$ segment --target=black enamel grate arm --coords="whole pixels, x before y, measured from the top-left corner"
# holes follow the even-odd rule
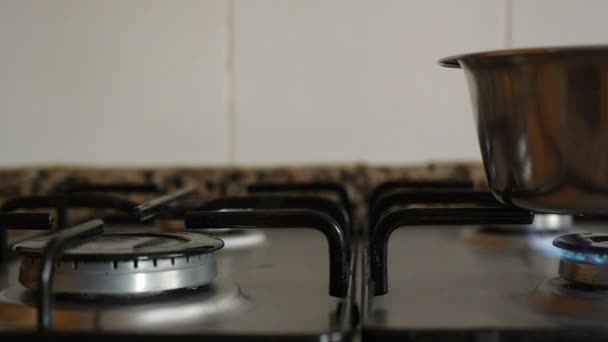
[[[393,207],[400,206],[402,207],[414,204],[430,204],[434,205],[455,204],[474,204],[478,206],[489,207],[503,207],[504,205],[496,200],[492,194],[486,191],[440,189],[442,190],[430,189],[423,190],[397,190],[392,192],[388,192],[376,199],[369,211],[369,226],[373,227],[384,213]]]
[[[91,221],[56,232],[48,242],[43,253],[39,278],[38,301],[38,327],[40,331],[50,331],[53,326],[53,301],[54,297],[52,292],[55,267],[63,251],[80,243],[86,242],[91,238],[103,234],[103,221],[99,220],[93,220]]]
[[[328,242],[330,268],[330,278],[329,295],[337,297],[346,297],[349,274],[349,248],[344,233],[336,221],[329,216],[319,212],[307,210],[265,210],[255,211],[245,210],[243,211],[208,211],[190,212],[186,214],[185,221],[186,228],[260,228],[283,229],[288,228],[293,229],[310,228],[318,230],[324,234]]]
[[[496,208],[451,208],[409,209],[401,209],[388,213],[381,218],[371,232],[370,241],[371,269],[371,275],[374,286],[374,295],[382,295],[388,293],[388,270],[387,259],[388,241],[393,231],[398,228],[420,225],[456,225],[479,224],[528,224],[532,222],[534,216],[531,212],[520,209],[504,207]]]
[[[379,198],[387,193],[398,190],[413,190],[418,191],[426,189],[438,191],[445,190],[473,190],[474,186],[473,182],[469,179],[448,179],[426,180],[402,179],[398,179],[389,181],[378,184],[369,194],[368,199],[368,203],[371,208]]]
[[[292,183],[266,183],[252,184],[247,187],[247,191],[252,194],[263,193],[293,193],[304,192],[331,193],[337,196],[341,204],[345,209],[351,220],[353,219],[354,201],[349,191],[344,185],[333,182],[294,182]]]

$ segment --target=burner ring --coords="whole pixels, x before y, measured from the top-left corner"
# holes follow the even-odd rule
[[[66,250],[62,255],[62,260],[92,261],[123,260],[143,260],[163,258],[180,257],[192,254],[203,254],[216,251],[224,246],[223,241],[217,238],[194,232],[130,232],[128,233],[106,233],[99,237],[73,248]],[[49,234],[18,243],[14,248],[16,252],[23,256],[28,256],[36,258],[40,258],[49,239]]]
[[[571,252],[580,253],[608,254],[608,234],[604,233],[577,233],[575,234],[570,234],[559,236],[553,241],[553,245],[557,247]]]
[[[54,284],[54,291],[58,293],[93,296],[98,295],[126,296],[150,294],[200,286],[208,284],[214,280],[217,274],[217,269],[214,252],[223,247],[223,242],[219,239],[193,232],[158,233],[143,232],[139,233],[117,233],[105,234],[97,238],[65,251],[56,268]],[[22,285],[30,289],[37,289],[42,253],[50,236],[43,236],[25,241],[15,246],[15,250],[24,257],[20,269],[19,280]]]
[[[608,287],[608,234],[602,233],[579,233],[563,235],[558,237],[553,241],[553,245],[563,250],[559,268],[559,275],[564,279],[572,283],[592,286],[597,287]]]
[[[560,277],[573,283],[587,285],[597,287],[608,287],[608,265],[603,265],[584,263],[577,262],[566,258],[561,258],[559,268],[559,273]]]

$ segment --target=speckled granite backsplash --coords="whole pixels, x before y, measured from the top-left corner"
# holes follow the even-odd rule
[[[211,199],[219,196],[244,194],[247,184],[263,182],[296,182],[319,181],[336,181],[347,185],[356,204],[362,204],[368,191],[378,184],[388,180],[407,178],[412,179],[471,179],[479,186],[485,186],[485,177],[481,163],[434,163],[429,164],[406,166],[377,166],[360,164],[354,165],[331,165],[286,167],[282,166],[270,167],[254,167],[240,168],[236,167],[200,168],[118,168],[76,167],[46,167],[0,170],[0,201],[4,202],[7,198],[23,195],[49,193],[58,185],[66,181],[75,180],[86,182],[105,183],[128,182],[138,183],[153,182],[166,189],[172,189],[190,184],[196,186],[202,199]]]

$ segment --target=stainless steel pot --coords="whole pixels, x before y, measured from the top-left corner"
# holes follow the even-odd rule
[[[464,69],[475,113],[479,141],[487,178],[492,191],[500,201],[520,207],[543,212],[570,213],[608,213],[608,46],[527,49],[487,52],[448,57],[438,61],[443,66]]]

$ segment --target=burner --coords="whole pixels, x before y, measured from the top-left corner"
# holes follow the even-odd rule
[[[194,232],[156,233],[146,232],[137,233],[108,233],[65,251],[56,269],[54,290],[58,293],[84,295],[142,295],[202,286],[208,284],[215,278],[217,271],[214,252],[223,246],[222,240]],[[24,257],[21,266],[19,278],[21,284],[30,289],[37,289],[42,253],[50,236],[46,235],[22,242],[15,246],[15,250]]]
[[[562,278],[574,283],[600,287],[608,287],[608,234],[592,233],[580,233],[574,234],[563,235],[555,239],[552,244],[563,250],[560,262],[559,273]]]

